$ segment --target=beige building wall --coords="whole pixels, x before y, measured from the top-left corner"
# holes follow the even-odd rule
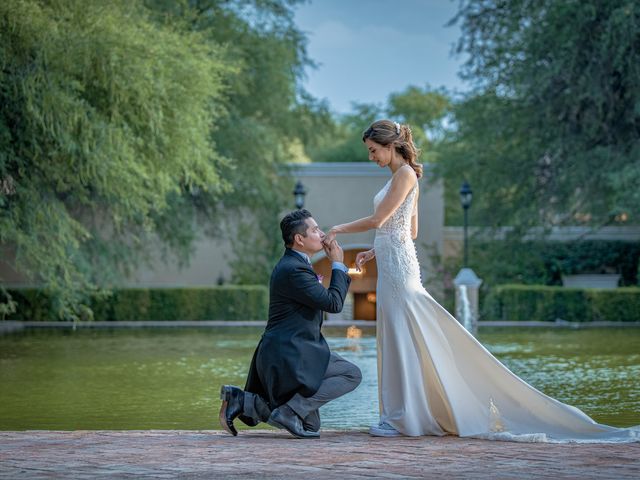
[[[122,282],[123,286],[138,287],[152,287],[165,288],[187,286],[208,286],[216,284],[221,276],[227,283],[231,276],[228,259],[231,250],[227,242],[201,238],[195,242],[193,254],[188,265],[180,265],[173,256],[167,258],[162,255],[160,248],[156,248],[152,245],[148,246],[153,259],[151,266],[140,266],[128,280]],[[29,286],[33,284],[26,276],[12,269],[10,265],[15,257],[14,251],[5,247],[0,249],[0,278],[7,287],[20,287]]]
[[[303,183],[308,192],[305,199],[305,208],[309,209],[322,227],[327,229],[336,224],[350,221],[373,214],[373,198],[390,177],[390,172],[372,163],[354,163],[317,163],[292,165],[292,176]],[[231,250],[228,241],[208,239],[203,237],[195,241],[193,254],[188,265],[179,265],[175,259],[162,257],[160,248],[148,247],[154,251],[155,261],[152,266],[139,268],[125,284],[129,286],[152,287],[200,286],[216,284],[221,277],[227,282],[231,276],[229,261]],[[419,211],[419,234],[416,245],[422,269],[430,268],[425,245],[434,245],[442,254],[444,212],[442,184],[431,182],[428,165],[425,169],[425,176],[420,182]],[[374,231],[364,233],[339,236],[338,240],[346,250],[372,247]],[[10,272],[6,263],[0,262],[0,276],[10,285],[24,284],[24,279],[15,272]],[[291,206],[293,210],[294,198],[292,193]],[[321,260],[322,254],[313,260]]]
[[[315,163],[296,166],[293,171],[293,176],[302,182],[307,190],[305,206],[314,216],[319,225],[327,229],[334,225],[348,222],[373,214],[373,197],[390,178],[390,171],[379,167],[374,163],[355,162],[353,163]],[[422,269],[429,267],[429,259],[426,246],[433,245],[440,254],[443,245],[444,199],[442,184],[431,180],[430,167],[426,166],[425,175],[420,181],[419,212],[419,228],[418,237],[415,241]],[[364,233],[339,235],[338,240],[345,249],[373,247],[374,231]]]
[[[220,278],[227,283],[231,277],[231,270],[229,266],[229,259],[231,255],[231,248],[227,241],[221,240],[214,240],[207,238],[199,238],[194,245],[194,250],[188,265],[179,265],[175,259],[171,258],[167,259],[162,257],[157,248],[155,254],[156,262],[152,265],[139,268],[124,285],[131,286],[165,288],[187,286],[210,286],[216,284]]]
[[[372,214],[373,210],[373,198],[390,177],[390,172],[372,163],[356,162],[352,163],[316,163],[292,165],[292,177],[302,182],[307,191],[304,207],[310,210],[321,227],[327,229],[336,224],[348,222]],[[221,277],[228,281],[231,275],[228,259],[232,256],[228,242],[202,239],[195,243],[195,250],[189,265],[181,268],[173,261],[166,262],[161,257],[153,268],[140,268],[128,285],[150,286],[213,285]],[[419,233],[416,245],[423,272],[430,267],[427,245],[432,245],[442,254],[444,210],[442,183],[430,181],[430,170],[428,165],[420,182],[419,211]],[[357,234],[341,235],[337,238],[345,250],[371,248],[373,244],[374,231]],[[320,253],[313,261],[319,260],[324,256]],[[293,210],[294,198],[292,193],[291,204]]]

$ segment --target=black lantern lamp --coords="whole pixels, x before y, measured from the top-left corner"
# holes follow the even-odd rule
[[[298,210],[302,209],[304,206],[304,202],[305,196],[307,192],[302,182],[298,180],[295,186],[293,193],[295,200],[295,205]]]
[[[460,191],[460,198],[464,213],[464,256],[463,267],[468,267],[468,243],[467,239],[468,219],[468,211],[471,205],[472,201],[472,191],[469,183],[465,180],[462,185]]]

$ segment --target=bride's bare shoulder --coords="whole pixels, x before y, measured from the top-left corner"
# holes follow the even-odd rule
[[[403,165],[394,173],[392,181],[396,183],[405,186],[412,186],[416,183],[418,179],[416,174],[412,167],[408,165]]]

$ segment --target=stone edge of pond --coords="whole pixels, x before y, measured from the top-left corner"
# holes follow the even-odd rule
[[[226,321],[222,320],[200,321],[102,321],[82,322],[60,321],[13,321],[5,320],[0,322],[0,332],[9,332],[35,328],[69,328],[73,329],[80,328],[208,328],[231,327],[262,327],[266,325],[266,321]],[[553,322],[531,321],[480,321],[477,327],[552,327],[581,329],[586,328],[619,327],[640,327],[640,322],[612,322],[608,321],[594,322],[571,322],[559,320]],[[352,326],[370,328],[376,328],[375,321],[354,320],[352,321],[332,321],[324,323],[323,327],[348,327]]]

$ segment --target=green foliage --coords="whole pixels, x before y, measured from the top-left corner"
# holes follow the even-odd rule
[[[115,289],[111,295],[94,295],[90,300],[91,309],[86,310],[84,320],[109,321],[175,321],[186,320],[194,321],[205,320],[266,320],[268,313],[268,289],[261,285],[202,287],[165,289]],[[55,298],[50,292],[40,289],[17,289],[9,291],[19,305],[16,313],[7,316],[8,320],[43,321],[55,321],[60,319],[55,313]]]
[[[326,131],[321,142],[314,147],[306,149],[308,154],[314,162],[366,162],[368,157],[362,141],[362,133],[371,123],[383,115],[382,109],[376,105],[362,104],[353,104],[353,113],[338,117],[336,123]]]
[[[503,283],[558,285],[562,283],[561,276],[583,273],[621,273],[621,284],[628,286],[636,285],[638,276],[637,264],[640,257],[640,244],[636,242],[604,241],[598,240],[564,242],[538,241],[528,241],[522,242],[497,240],[484,242],[473,241],[470,246],[470,265],[484,280],[488,288]]]
[[[490,295],[497,286],[503,284],[544,285],[562,285],[562,275],[585,273],[620,273],[622,286],[636,286],[639,276],[638,265],[640,258],[640,244],[636,242],[604,241],[596,240],[563,242],[555,241],[532,241],[502,240],[483,241],[477,238],[471,240],[469,246],[469,265],[483,281],[481,288],[481,303]],[[431,248],[432,271],[426,272],[427,281],[443,288],[444,297],[443,304],[449,311],[453,311],[455,293],[453,280],[462,266],[462,259],[459,255],[443,259]]]
[[[444,135],[443,120],[452,108],[448,93],[442,89],[433,89],[427,86],[423,89],[415,86],[409,86],[403,92],[393,93],[389,96],[387,109],[388,115],[412,126],[412,134],[417,145],[429,154],[435,142],[432,140],[438,140]],[[428,160],[434,161],[433,157]],[[431,141],[427,134],[431,136]]]
[[[293,181],[283,174],[283,166],[298,159],[294,146],[301,142],[312,147],[320,133],[330,126],[330,117],[325,105],[314,100],[300,86],[304,69],[313,65],[306,53],[306,39],[294,24],[292,8],[298,0],[208,0],[190,1],[146,0],[146,4],[155,12],[159,22],[182,25],[186,29],[200,33],[212,44],[225,46],[225,60],[237,68],[226,83],[226,94],[222,104],[228,114],[218,122],[213,136],[218,152],[231,161],[221,169],[221,175],[234,187],[219,199],[205,194],[200,202],[207,205],[209,218],[219,218],[220,222],[210,222],[209,234],[218,235],[222,231],[233,247],[234,256],[231,260],[234,281],[242,284],[268,283],[270,273],[283,249],[278,225],[283,212],[292,208]]]
[[[635,285],[638,278],[637,263],[640,258],[640,244],[631,242],[599,241],[583,241],[574,243],[556,243],[546,256],[545,263],[548,269],[554,276],[555,281],[562,274],[569,275],[583,273],[620,273],[623,285]]]
[[[17,303],[3,286],[0,285],[0,321],[5,320],[7,316],[15,312],[17,307]]]
[[[462,2],[458,17],[463,33],[458,50],[469,55],[464,74],[478,88],[454,108],[456,127],[442,153],[442,168],[449,190],[457,189],[465,177],[475,190],[473,223],[492,226],[513,225],[523,232],[531,225],[547,226],[582,223],[596,226],[614,222],[638,222],[640,207],[640,162],[640,143],[637,126],[640,122],[640,48],[640,3],[627,0],[599,1],[466,0]],[[446,221],[460,221],[456,215]]]
[[[368,157],[362,141],[362,133],[372,122],[381,118],[389,118],[411,125],[414,139],[418,147],[424,150],[423,160],[434,161],[436,157],[432,148],[435,144],[434,140],[440,140],[444,134],[442,123],[450,109],[450,101],[446,93],[442,90],[433,89],[428,86],[421,88],[414,86],[409,86],[404,91],[390,94],[386,107],[366,104],[353,104],[353,113],[340,117],[333,129],[329,130],[317,147],[308,149],[309,156],[316,162],[343,162],[366,161]]]
[[[144,253],[154,235],[171,242],[173,247],[188,249],[194,208],[189,198],[202,191],[214,197],[226,188],[218,173],[224,160],[216,153],[211,137],[212,125],[224,111],[220,104],[224,78],[233,73],[233,66],[222,61],[224,49],[203,40],[202,34],[158,26],[137,3],[67,0],[48,2],[10,0],[0,3],[0,136],[0,178],[13,186],[0,192],[0,243],[12,245],[16,251],[15,267],[56,295],[54,316],[73,318],[81,313],[77,307],[86,292],[119,278],[145,257]],[[166,222],[179,211],[184,214],[181,222]]]
[[[501,285],[493,289],[485,302],[483,320],[538,321],[554,321],[558,319],[575,322],[607,321],[620,322],[640,321],[640,288],[630,287],[606,290],[602,289],[584,289],[544,286],[514,285]]]
[[[230,239],[235,249],[236,282],[267,283],[269,271],[281,252],[278,222],[291,198],[291,180],[282,174],[282,165],[298,157],[294,147],[304,141],[310,145],[329,118],[326,109],[298,86],[305,67],[312,64],[306,56],[304,36],[293,26],[292,0],[256,1],[223,0],[191,1],[148,0],[144,2],[63,0],[51,2],[9,0],[0,4],[0,187],[0,244],[10,245],[17,253],[13,267],[56,296],[54,317],[80,318],[91,291],[119,283],[158,248],[164,258],[175,255],[182,264],[188,262],[194,240],[199,234]],[[1,314],[8,314],[12,304],[3,300]]]

